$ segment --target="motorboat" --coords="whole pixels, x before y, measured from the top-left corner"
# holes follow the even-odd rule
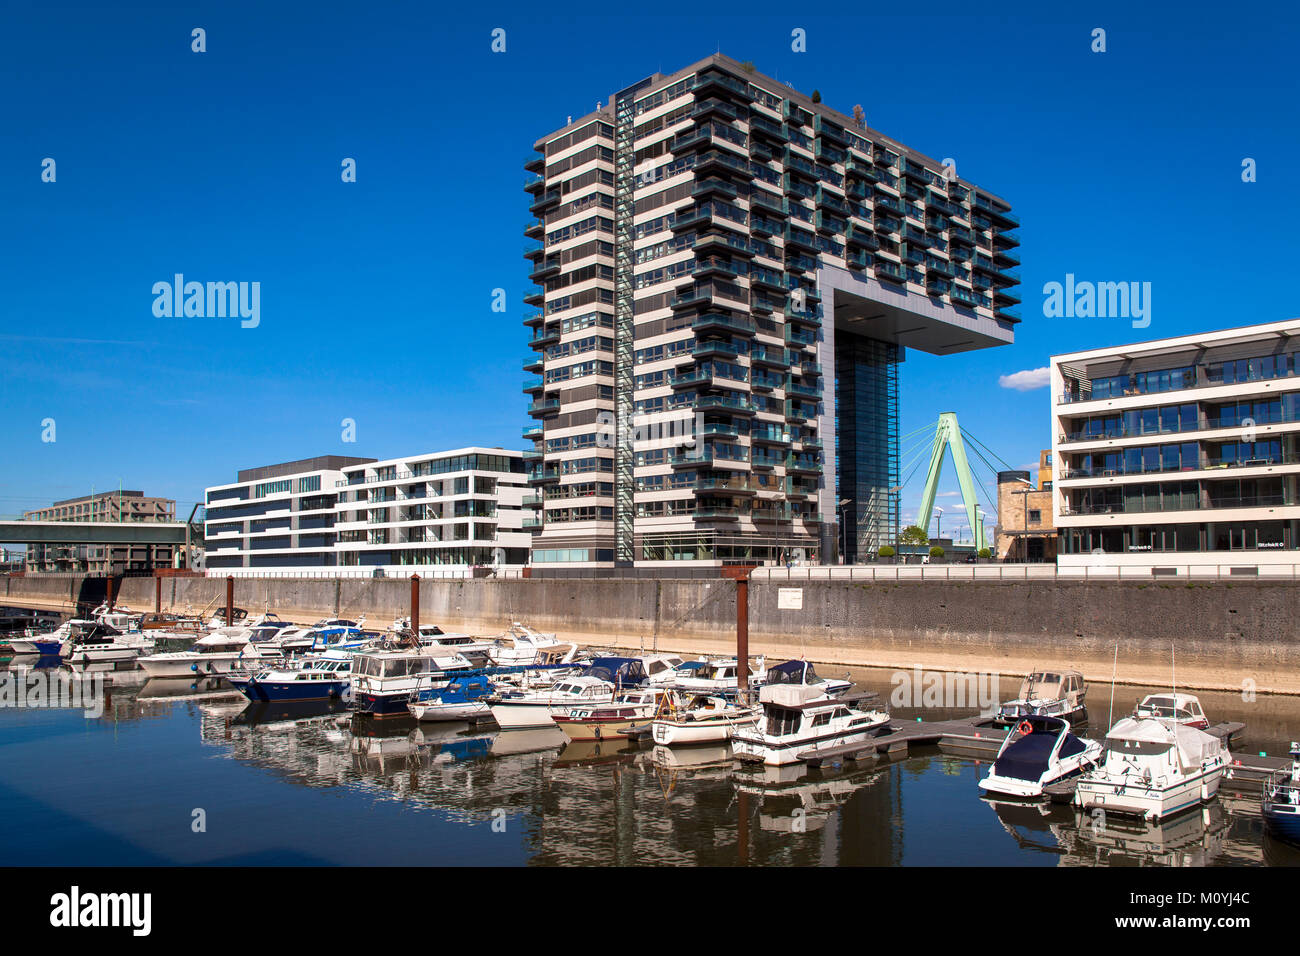
[[[1075,803],[1085,809],[1099,808],[1108,813],[1132,814],[1148,820],[1162,819],[1213,799],[1216,795],[1227,764],[1227,754],[1219,739],[1200,730],[1169,720],[1127,717],[1119,720],[1106,736],[1104,756],[1099,766],[1079,777],[1075,793]]]
[[[95,626],[95,621],[88,619],[75,618],[64,622],[52,630],[41,632],[29,631],[22,634],[15,634],[10,637],[8,642],[15,656],[35,655],[49,657],[56,657],[60,655],[62,647],[66,640],[79,630]]]
[[[152,653],[154,646],[154,638],[139,631],[126,633],[106,623],[96,623],[74,629],[61,646],[59,656],[69,664],[82,664],[133,661],[140,656]]]
[[[577,651],[577,645],[559,642],[554,633],[542,633],[519,622],[513,622],[508,629],[490,642],[489,656],[494,664],[507,666],[535,664],[564,663],[572,661]]]
[[[112,627],[120,632],[125,633],[139,630],[143,615],[133,612],[129,607],[118,605],[113,607],[105,603],[96,607],[89,617],[94,622]]]
[[[1209,723],[1196,696],[1182,693],[1159,693],[1148,695],[1136,704],[1133,716],[1137,718],[1150,718],[1175,721],[1180,724],[1202,730],[1208,729]]]
[[[641,660],[637,658],[606,656],[593,658],[582,667],[581,674],[598,678],[613,684],[619,690],[642,687],[650,682]]]
[[[417,690],[408,704],[408,710],[415,719],[421,721],[462,721],[487,717],[491,714],[485,699],[496,692],[496,686],[488,676],[481,674],[455,678],[443,686],[424,690]]]
[[[255,702],[290,702],[332,700],[348,701],[351,697],[351,671],[354,657],[347,652],[335,651],[299,662],[296,666],[286,666],[253,671],[244,675],[229,674],[227,680],[248,699]]]
[[[551,687],[528,691],[501,691],[486,699],[492,716],[503,730],[556,726],[552,715],[566,712],[574,707],[611,702],[617,692],[613,683],[595,676],[580,675],[559,680]]]
[[[652,723],[652,737],[656,745],[669,746],[726,743],[737,728],[753,726],[758,720],[760,708],[740,705],[735,698],[716,694],[701,693],[684,695],[670,692],[662,697],[659,708]]]
[[[1300,743],[1292,742],[1290,746],[1291,767],[1277,771],[1266,780],[1263,787],[1261,810],[1266,827],[1274,836],[1291,843],[1300,843]]]
[[[1006,796],[1031,798],[1042,796],[1047,785],[1079,775],[1098,763],[1104,751],[1100,742],[1074,736],[1068,721],[1060,718],[1041,716],[1026,716],[1009,729],[987,776],[978,783],[984,792]]]
[[[878,707],[879,699],[875,694],[847,695],[831,698],[816,684],[789,683],[770,683],[759,689],[759,701],[762,711],[754,726],[735,728],[731,740],[734,754],[740,760],[774,766],[793,764],[806,760],[809,753],[849,744],[863,742],[889,724],[889,713]]]
[[[670,684],[674,679],[678,668],[685,663],[681,656],[667,654],[653,654],[639,658],[651,684]]]
[[[475,664],[461,654],[423,647],[395,647],[389,645],[353,652],[352,689],[356,711],[378,717],[411,716],[407,706],[412,694],[424,688],[435,689],[446,685],[459,674],[477,669]]]
[[[701,662],[685,662],[677,668],[671,680],[665,681],[667,685],[679,690],[712,693],[737,692],[739,663],[735,658],[705,660]],[[759,656],[756,666],[749,667],[749,685],[762,683],[767,676],[764,659]]]
[[[657,688],[620,693],[611,702],[582,704],[552,715],[553,720],[571,741],[628,740],[622,733],[639,724],[644,724],[655,712],[660,692]]]
[[[757,683],[764,685],[798,685],[815,689],[820,693],[830,697],[838,697],[847,693],[853,687],[852,682],[846,679],[825,678],[817,674],[812,664],[802,660],[791,660],[767,669]]]
[[[1022,681],[1016,698],[1002,704],[994,719],[996,723],[1005,725],[1017,723],[1023,716],[1048,716],[1061,718],[1076,724],[1086,722],[1086,684],[1081,673],[1073,670],[1034,670]]]
[[[250,642],[251,629],[243,626],[218,628],[196,641],[190,650],[157,653],[139,658],[139,664],[150,678],[173,678],[180,677],[226,675],[251,667],[266,666],[281,657],[277,648],[265,641],[258,644]]]

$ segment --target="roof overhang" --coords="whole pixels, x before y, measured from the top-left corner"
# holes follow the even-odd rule
[[[883,283],[873,277],[852,273],[836,267],[822,267],[818,271],[818,283],[825,308],[833,316],[834,328],[937,355],[957,353],[1014,343],[1014,328],[991,317],[982,316],[972,309],[959,309],[917,292],[910,292],[899,286]]]

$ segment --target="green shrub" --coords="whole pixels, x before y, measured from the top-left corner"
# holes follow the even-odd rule
[[[977,553],[978,558],[986,559],[991,557],[991,553],[990,549],[986,548],[981,548]]]
[[[894,547],[887,545],[879,547],[877,554],[879,558],[891,558],[896,555],[896,551]]]
[[[945,550],[939,546],[935,546],[930,548],[929,554],[931,558],[943,558],[945,554]]]

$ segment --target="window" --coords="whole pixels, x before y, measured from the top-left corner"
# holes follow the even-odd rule
[[[1041,511],[1037,509],[1031,509],[1028,513],[1028,521],[1032,524],[1037,524],[1041,523]]]

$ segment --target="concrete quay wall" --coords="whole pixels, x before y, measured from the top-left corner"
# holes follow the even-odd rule
[[[750,653],[851,665],[976,671],[1015,675],[1034,667],[1077,667],[1092,681],[1109,681],[1117,644],[1120,681],[1193,687],[1300,693],[1300,588],[1285,582],[1128,583],[1110,582],[944,582],[758,581],[750,584]],[[516,619],[583,644],[706,653],[735,652],[735,582],[725,579],[574,579],[430,580],[421,583],[421,619],[450,629],[488,636]],[[234,603],[252,612],[268,607],[288,619],[307,623],[336,613],[380,627],[408,611],[410,582],[398,579],[264,579],[236,579]],[[69,609],[74,601],[102,597],[102,580],[60,575],[0,578],[0,603]],[[225,579],[177,577],[161,579],[164,610],[210,610],[224,603]],[[126,577],[118,584],[118,601],[139,610],[154,607],[154,579]],[[791,586],[801,590],[802,610],[778,609],[778,591]]]

